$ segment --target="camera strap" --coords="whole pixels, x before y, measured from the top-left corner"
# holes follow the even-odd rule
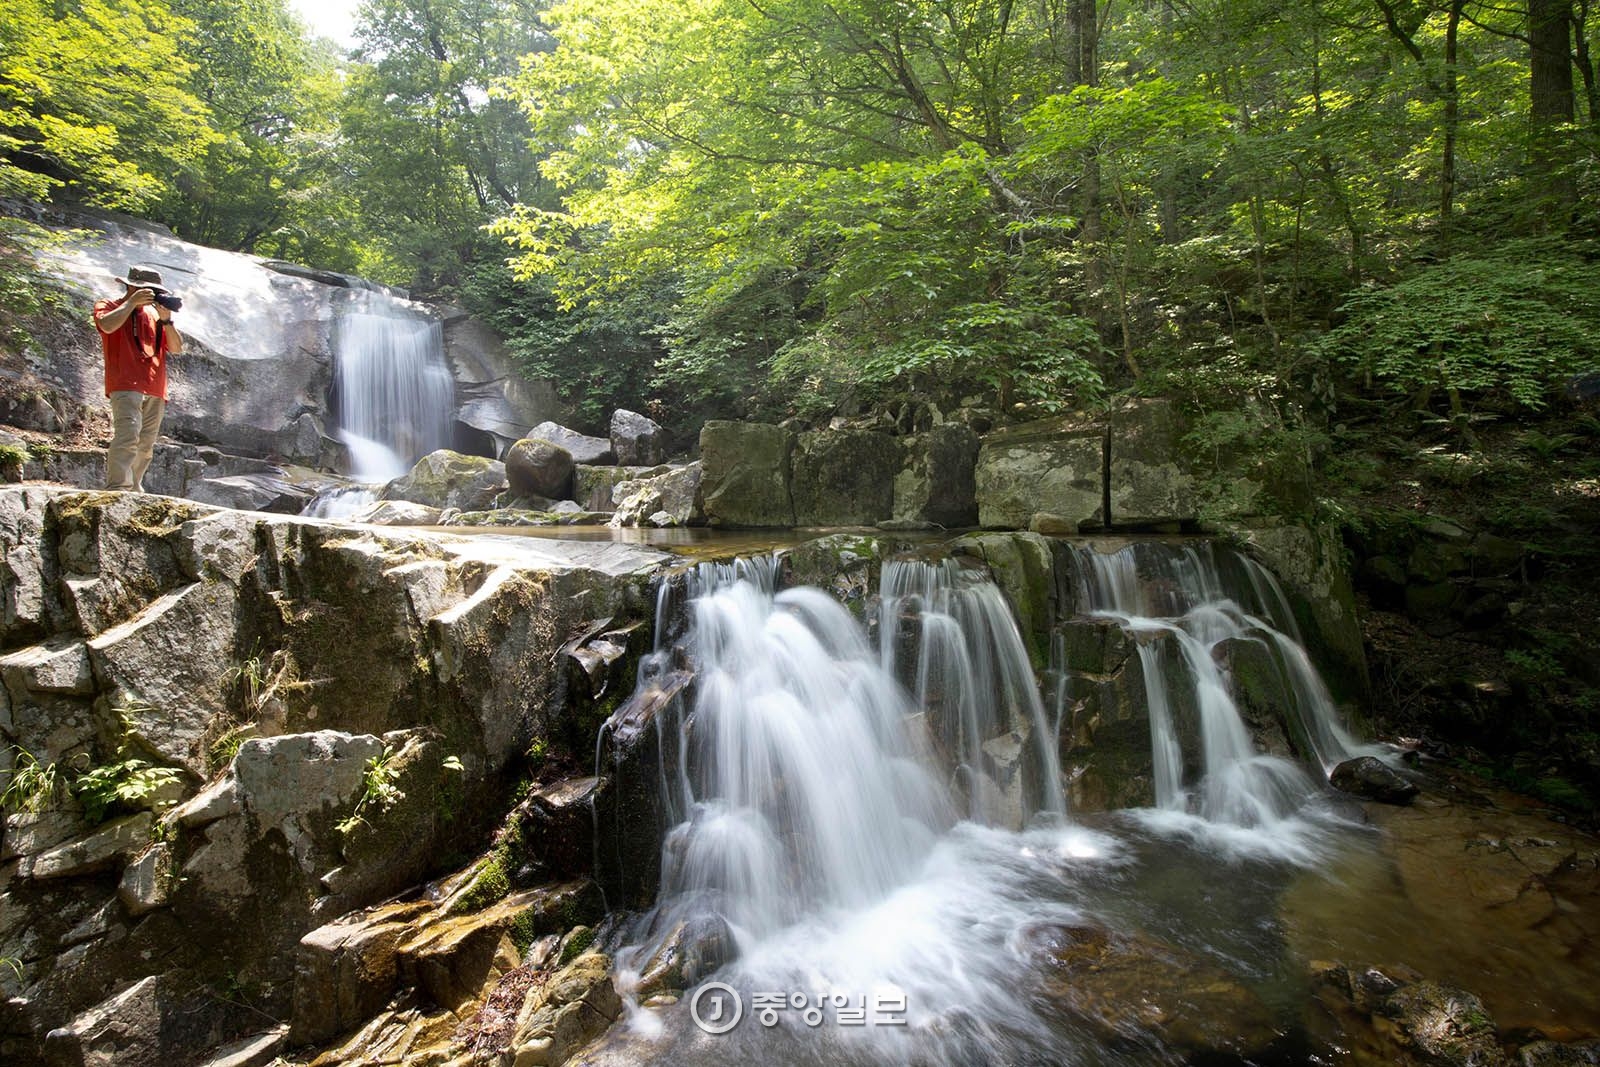
[[[130,332],[130,336],[135,352],[145,358],[159,358],[163,351],[165,340],[158,318],[150,353],[146,353],[139,331],[138,324],[142,317],[140,308],[134,308],[127,321],[127,328]]]

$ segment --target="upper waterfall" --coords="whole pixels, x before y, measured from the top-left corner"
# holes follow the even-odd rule
[[[337,320],[335,330],[335,388],[340,435],[350,450],[351,474],[359,480],[377,482],[400,477],[422,455],[448,446],[455,388],[444,358],[442,326],[436,321],[406,315],[389,301],[375,302],[367,312],[347,312]]]

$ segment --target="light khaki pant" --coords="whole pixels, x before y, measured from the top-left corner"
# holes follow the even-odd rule
[[[165,409],[165,400],[136,391],[113,391],[109,396],[113,421],[113,436],[107,453],[106,472],[106,489],[142,491],[142,479],[152,459]]]

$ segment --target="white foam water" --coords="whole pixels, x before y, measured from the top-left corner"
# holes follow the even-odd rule
[[[1257,752],[1242,718],[1232,685],[1214,655],[1224,642],[1242,640],[1266,646],[1287,711],[1294,716],[1324,774],[1344,760],[1381,750],[1355,741],[1300,642],[1299,631],[1285,596],[1273,575],[1250,558],[1208,542],[1175,546],[1147,541],[1104,554],[1089,546],[1075,546],[1078,606],[1082,612],[1113,619],[1132,635],[1168,634],[1170,642],[1139,641],[1138,654],[1150,705],[1157,808],[1169,813],[1194,813],[1206,824],[1250,828],[1297,821],[1311,796],[1320,788],[1297,763]],[[1173,679],[1181,679],[1198,711],[1204,776],[1196,783],[1182,781],[1180,744],[1171,709]],[[1171,671],[1161,659],[1175,652],[1182,657],[1182,670]]]
[[[1163,878],[1173,856],[1200,856],[1221,881],[1209,889],[1186,884],[1200,910],[1237,898],[1247,917],[1218,934],[1222,954],[1256,981],[1269,974],[1256,900],[1255,863],[1267,881],[1328,853],[1331,824],[1302,811],[1317,791],[1295,764],[1255,754],[1235,712],[1206,720],[1207,780],[1185,784],[1176,752],[1159,758],[1162,805],[1148,817],[1108,816],[1094,829],[1067,820],[1056,742],[1014,619],[995,585],[948,562],[885,564],[875,633],[817,589],[774,590],[775,568],[763,560],[702,567],[658,601],[657,652],[640,673],[659,671],[680,636],[697,677],[693,705],[661,729],[678,731],[677,763],[662,769],[661,786],[680,818],[665,837],[659,904],[635,925],[616,955],[618,988],[629,997],[653,951],[680,923],[726,922],[737,956],[713,976],[739,994],[748,1017],[730,1033],[712,1034],[693,1024],[686,1003],[660,1011],[632,1005],[628,1023],[584,1063],[1077,1064],[1178,1062],[1145,1033],[1108,1046],[1104,1032],[1061,1010],[1050,990],[1052,932],[1081,923],[1116,930],[1140,925],[1129,880]],[[1203,698],[1223,707],[1227,689],[1206,644],[1262,619],[1226,609],[1214,570],[1168,604],[1177,617],[1125,612],[1127,627],[1173,631]],[[1137,575],[1114,563],[1088,579],[1131,591],[1124,604],[1140,606]],[[678,595],[688,597],[688,627],[676,624]]]
[[[386,298],[371,298],[366,311],[343,313],[335,324],[334,343],[339,432],[351,455],[351,475],[362,482],[384,482],[403,475],[419,457],[449,445],[454,385],[444,359],[442,324],[407,313],[401,305]]]
[[[307,504],[300,514],[307,517],[334,520],[344,520],[354,517],[377,500],[378,490],[371,486],[341,486],[320,491]]]

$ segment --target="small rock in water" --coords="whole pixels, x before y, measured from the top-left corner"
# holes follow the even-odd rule
[[[1600,1067],[1600,1039],[1589,1039],[1567,1044],[1544,1040],[1534,1042],[1519,1049],[1518,1063],[1523,1067]]]
[[[1339,764],[1330,775],[1331,784],[1342,791],[1374,801],[1399,805],[1408,804],[1420,791],[1416,785],[1375,757],[1363,756]]]
[[[638,996],[648,997],[661,993],[672,993],[691,988],[734,957],[736,953],[732,932],[721,917],[699,916],[677,923],[642,969],[637,988]]]
[[[1469,992],[1423,981],[1402,988],[1387,998],[1376,1013],[1392,1021],[1391,1039],[1422,1051],[1434,1062],[1471,1067],[1493,1067],[1507,1062],[1498,1044],[1495,1025],[1479,998]]]

